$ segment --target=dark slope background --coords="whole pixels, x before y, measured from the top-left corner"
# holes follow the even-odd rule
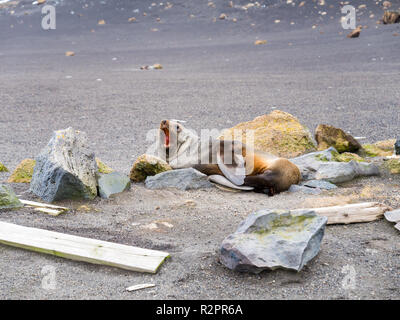
[[[304,6],[299,7],[300,1],[262,1],[246,10],[240,8],[250,2],[233,0],[234,7],[229,7],[229,1],[214,0],[215,7],[204,0],[169,0],[170,4],[150,1],[76,1],[46,1],[56,7],[56,30],[41,30],[41,7],[25,0],[0,4],[0,161],[12,170],[22,159],[35,157],[47,143],[53,131],[71,126],[87,133],[90,145],[99,158],[116,170],[128,173],[135,158],[147,150],[146,134],[164,118],[183,119],[192,128],[222,129],[277,109],[292,113],[313,131],[320,122],[337,126],[357,137],[365,137],[361,143],[400,137],[400,35],[400,24],[384,25],[375,23],[383,16],[382,1],[349,1],[357,10],[357,24],[365,26],[358,39],[345,38],[349,31],[341,29],[341,2],[332,0],[319,1],[305,0]],[[172,257],[154,276],[71,261],[0,245],[0,298],[123,299],[233,299],[399,299],[399,234],[390,223],[384,221],[327,228],[320,254],[299,274],[284,271],[266,272],[259,275],[245,275],[231,272],[217,262],[216,253],[223,238],[234,231],[247,214],[260,208],[294,208],[317,203],[313,196],[285,193],[269,198],[259,194],[200,190],[185,192],[167,190],[151,191],[137,185],[114,200],[97,199],[89,203],[66,202],[61,204],[76,209],[81,203],[89,207],[89,212],[76,210],[56,218],[26,210],[1,213],[1,220],[24,225],[170,252]],[[345,201],[343,194],[367,194],[397,208],[399,177],[375,177],[354,181],[332,193]],[[42,269],[47,264],[57,268],[57,291],[47,291],[41,287]],[[357,281],[355,290],[343,290],[343,269],[345,265],[355,266]],[[156,288],[129,293],[124,289],[132,284],[156,283]],[[151,230],[141,227],[159,220],[168,221],[174,227]],[[17,193],[29,198],[28,186],[12,184]],[[140,70],[141,65],[163,64],[163,70]],[[267,40],[265,45],[253,45],[256,39]],[[400,8],[400,1],[392,0],[392,9]],[[66,57],[65,51],[74,51],[76,56]],[[130,17],[136,17],[136,22],[127,22]],[[218,19],[223,12],[227,19]],[[102,18],[106,25],[97,25]]]

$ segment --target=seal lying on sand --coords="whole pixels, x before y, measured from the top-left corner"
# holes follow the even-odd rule
[[[243,143],[238,141],[224,140],[208,137],[201,139],[193,132],[182,125],[178,120],[162,120],[160,126],[159,135],[156,147],[157,156],[165,160],[173,169],[192,167],[208,176],[211,181],[231,188],[245,190],[252,190],[265,193],[271,196],[275,194],[289,189],[292,184],[297,184],[300,180],[300,172],[297,166],[288,160],[256,151]]]

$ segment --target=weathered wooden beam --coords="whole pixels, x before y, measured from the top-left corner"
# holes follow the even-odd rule
[[[146,249],[87,238],[34,228],[26,227],[4,222],[0,222],[0,243],[33,251],[55,255],[60,257],[97,264],[101,264],[134,271],[156,273],[158,269],[165,259],[169,257],[168,253],[160,251]]]
[[[155,287],[155,284],[152,284],[148,283],[146,284],[142,284],[130,286],[131,287],[126,288],[127,291],[134,291],[143,289],[148,288]]]
[[[382,218],[383,214],[391,208],[385,205],[375,202],[365,202],[363,203],[350,204],[339,206],[334,206],[317,208],[313,208],[290,210],[293,212],[304,210],[311,210],[315,211],[319,215],[324,216],[328,218],[327,224],[344,224],[364,222],[370,222]]]
[[[67,211],[70,209],[68,208],[59,206],[43,203],[36,202],[27,200],[21,200],[20,198],[21,203],[22,203],[28,206],[35,207],[41,207],[46,208],[55,209],[63,211]]]

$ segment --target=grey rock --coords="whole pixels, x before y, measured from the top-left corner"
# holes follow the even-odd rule
[[[317,179],[325,180],[332,183],[340,183],[349,181],[353,179],[357,176],[354,166],[349,163],[351,162],[345,163],[347,162],[329,162],[327,163],[323,163],[319,168],[315,176],[316,180]]]
[[[302,181],[301,185],[306,186],[312,188],[316,188],[326,190],[331,190],[337,188],[337,186],[327,181],[321,180],[311,180],[303,182]]]
[[[332,160],[333,158],[332,152],[337,152],[333,146],[325,150],[309,153],[289,160],[297,166],[298,166],[302,176],[302,180],[310,180],[315,178],[315,175],[320,166],[320,165]]]
[[[386,219],[387,220],[391,222],[400,222],[400,209],[396,209],[398,210],[389,211],[385,212],[384,215]]]
[[[105,174],[101,175],[98,180],[99,193],[100,197],[108,199],[113,195],[120,193],[129,189],[131,185],[130,178],[125,175],[121,173],[117,172],[111,172],[113,173]]]
[[[342,162],[332,161],[333,157],[332,152],[336,152],[335,148],[331,147],[325,150],[311,153],[298,157],[289,160],[299,167],[302,176],[302,180],[308,181],[309,180],[324,180],[335,184],[349,181],[360,176],[366,176],[379,175],[379,169],[375,164],[364,162],[357,162],[353,160],[349,162]]]
[[[395,143],[394,147],[395,153],[394,151],[395,155],[400,155],[400,139],[397,139]]]
[[[183,169],[179,169],[167,171],[158,174],[154,176],[150,176],[146,178],[145,182],[145,186],[150,189],[161,189],[171,187],[177,188],[181,190],[197,189],[202,188],[208,188],[213,187],[213,183],[209,182],[206,175],[192,168],[187,168]]]
[[[29,190],[45,201],[50,202],[65,199],[94,199],[97,195],[97,182],[96,178],[97,166],[94,153],[89,148],[87,144],[87,138],[86,133],[69,128],[64,130],[55,131],[51,139],[47,145],[36,158],[36,163]]]
[[[327,218],[317,215],[313,210],[304,210],[293,213],[289,211],[279,210],[262,210],[251,214],[241,223],[236,232],[228,236],[222,243],[220,253],[220,260],[222,264],[231,269],[236,271],[258,273],[264,270],[281,268],[299,271],[312,259],[317,255],[320,249],[320,244],[323,237]]]
[[[327,181],[335,184],[350,181],[357,177],[366,176],[379,175],[379,170],[377,166],[371,163],[357,162],[353,160],[349,162],[328,162],[320,165],[316,174],[314,178]]]
[[[321,189],[312,187],[305,186],[299,185],[291,185],[288,191],[293,193],[296,192],[301,192],[307,194],[319,194],[323,191]]]
[[[380,174],[379,169],[376,165],[371,163],[365,162],[357,162],[352,160],[352,161],[348,162],[351,163],[355,169],[357,176],[371,176],[378,175]]]
[[[17,197],[12,188],[4,185],[0,184],[0,210],[8,210],[15,209],[23,207],[23,205]]]

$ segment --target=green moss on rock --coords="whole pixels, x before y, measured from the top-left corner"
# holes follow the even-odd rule
[[[365,162],[365,159],[364,159],[360,156],[356,154],[348,152],[341,153],[341,154],[337,152],[332,152],[332,157],[333,155],[332,161],[343,162],[349,162],[353,160],[359,162]]]
[[[390,173],[395,174],[400,174],[400,163],[399,159],[390,159],[384,162],[384,167],[390,171]]]
[[[279,110],[275,110],[268,114],[257,117],[250,121],[241,123],[223,132],[220,139],[237,140],[249,145],[253,145],[256,150],[267,152],[277,156],[290,158],[299,156],[316,150],[316,148],[309,129],[300,123],[297,118],[290,114]],[[254,140],[251,139],[250,131],[253,133]]]
[[[393,155],[394,149],[394,144],[395,140],[387,140],[388,141],[380,141],[373,144],[366,144],[362,145],[363,150],[366,156],[371,157],[384,157]],[[391,141],[393,141],[393,142],[390,148],[390,145]]]
[[[23,207],[23,205],[17,197],[14,192],[10,187],[3,185],[0,184],[0,210],[3,210],[14,209]]]
[[[162,172],[172,170],[172,167],[166,162],[161,159],[154,156],[144,154],[139,157],[135,162],[130,172],[130,180],[137,182],[141,182],[145,180],[149,176],[153,176]]]
[[[8,172],[8,170],[0,161],[0,172]]]
[[[30,183],[32,178],[34,168],[37,162],[33,159],[25,159],[20,163],[11,175],[8,180],[9,183]]]
[[[350,135],[346,133],[342,129],[327,125],[321,124],[316,128],[315,137],[318,144],[318,150],[324,150],[332,146],[340,153],[347,152],[354,152],[360,149],[361,145]]]

